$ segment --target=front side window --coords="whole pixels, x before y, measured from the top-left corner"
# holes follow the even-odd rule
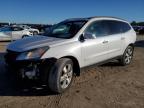
[[[91,34],[93,36],[98,37],[102,37],[108,35],[109,35],[109,29],[107,25],[102,21],[97,21],[93,23],[89,26],[87,28],[85,32],[87,34]]]
[[[43,34],[50,37],[63,38],[68,39],[69,38],[73,38],[71,37],[75,36],[76,32],[77,34],[79,30],[83,27],[86,22],[87,21],[66,21],[62,22],[53,26],[47,31],[45,31],[47,32]]]

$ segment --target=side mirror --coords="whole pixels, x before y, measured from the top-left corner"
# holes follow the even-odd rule
[[[79,38],[79,40],[80,42],[84,42],[85,40],[84,34],[81,34]]]
[[[84,36],[86,39],[95,39],[96,36],[94,34],[90,33],[85,33]]]

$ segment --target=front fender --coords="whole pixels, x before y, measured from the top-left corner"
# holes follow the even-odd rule
[[[79,63],[80,67],[84,65],[83,64],[81,52],[81,43],[80,42],[76,42],[74,43],[66,44],[53,47],[49,47],[51,48],[40,58],[42,59],[49,58],[53,58],[53,57],[58,59],[66,56],[71,56],[75,58],[76,58]]]

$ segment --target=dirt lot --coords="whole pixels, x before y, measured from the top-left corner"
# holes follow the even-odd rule
[[[18,87],[13,80],[6,70],[4,64],[3,57],[3,53],[0,54],[0,108],[144,108],[144,40],[139,39],[136,44],[135,52],[133,62],[128,66],[123,67],[116,63],[111,62],[101,66],[96,66],[90,67],[86,69],[82,72],[81,76],[75,78],[72,86],[67,92],[61,95],[56,95],[49,92],[44,88],[46,87],[38,87],[37,85],[31,84],[26,84],[25,83],[23,87]],[[3,46],[1,48],[3,48],[0,52],[2,52],[5,50]]]

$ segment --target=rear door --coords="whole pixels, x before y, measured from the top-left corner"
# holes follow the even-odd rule
[[[117,56],[121,55],[122,46],[123,36],[122,38],[123,33],[122,35],[122,30],[120,26],[121,26],[121,22],[120,21],[108,20],[106,21],[102,22],[106,24],[107,24],[107,25],[109,29],[109,37],[108,35],[109,39],[108,37],[109,47],[109,58],[113,58]]]

